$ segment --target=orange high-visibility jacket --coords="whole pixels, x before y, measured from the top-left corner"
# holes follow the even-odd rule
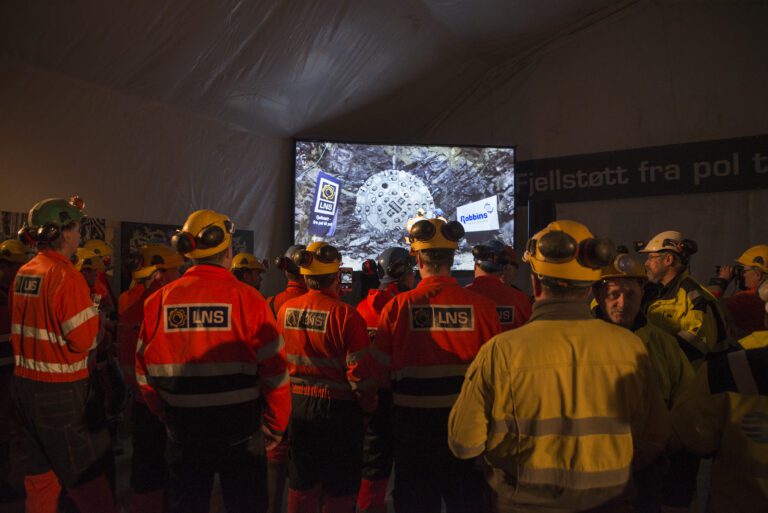
[[[144,315],[144,303],[147,298],[158,289],[157,282],[153,282],[153,285],[147,288],[141,283],[137,283],[126,291],[121,294],[118,301],[117,350],[118,360],[122,369],[125,382],[131,389],[134,401],[144,402],[135,378],[136,352],[139,331]]]
[[[450,408],[459,394],[466,370],[483,344],[502,330],[495,305],[491,300],[463,288],[452,277],[429,277],[422,280],[415,289],[398,295],[383,308],[373,348],[374,356],[388,372],[384,379],[391,379],[394,405],[418,408]]]
[[[188,270],[181,278],[163,287],[148,298],[144,305],[144,320],[140,329],[136,358],[136,379],[148,407],[165,421],[171,435],[178,438],[235,440],[252,435],[262,424],[260,405],[265,407],[263,414],[264,424],[278,439],[286,429],[290,411],[290,398],[283,340],[279,336],[274,319],[263,297],[253,288],[238,281],[227,269],[212,265],[197,265]]]
[[[528,296],[520,291],[503,283],[498,276],[486,275],[475,277],[473,282],[465,288],[489,298],[495,303],[500,322],[504,331],[522,326],[530,318],[532,310],[531,302]]]
[[[88,378],[88,355],[90,350],[95,348],[99,325],[98,311],[91,301],[89,288],[84,278],[67,258],[55,251],[43,250],[21,268],[16,276],[12,293],[12,317],[11,334],[15,363],[15,375],[36,381],[53,382],[71,382]]]
[[[0,368],[12,366],[14,361],[13,355],[13,351],[11,343],[11,317],[9,299],[7,290],[0,288]]]
[[[373,289],[369,290],[367,297],[360,301],[355,309],[359,312],[366,322],[369,335],[372,340],[375,335],[378,325],[381,312],[383,308],[392,298],[396,296],[399,292],[395,284],[392,284],[384,290]]]
[[[357,399],[362,409],[371,410],[375,408],[376,383],[375,378],[375,364],[370,353],[370,341],[363,318],[349,305],[340,301],[337,296],[327,291],[309,290],[306,294],[285,302],[279,312],[277,321],[285,342],[292,393],[312,396],[346,400]]]
[[[307,292],[307,288],[305,284],[291,280],[289,280],[284,291],[268,298],[267,301],[274,315],[276,316],[283,304],[288,300],[302,295]]]

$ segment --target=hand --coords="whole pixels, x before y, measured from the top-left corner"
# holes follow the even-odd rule
[[[734,266],[730,265],[721,265],[717,277],[726,281],[729,282],[733,279],[734,275]]]
[[[269,451],[273,449],[281,442],[282,436],[274,434],[266,425],[262,424],[261,429],[264,438],[265,450]]]

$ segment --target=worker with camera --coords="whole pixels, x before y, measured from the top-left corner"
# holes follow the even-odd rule
[[[370,353],[370,343],[364,319],[350,306],[339,299],[338,290],[341,255],[336,248],[323,242],[313,242],[303,250],[296,251],[291,258],[304,278],[309,289],[304,295],[285,301],[278,312],[277,322],[285,343],[291,385],[292,407],[288,437],[289,455],[288,513],[313,513],[319,511],[322,500],[324,513],[345,513],[353,510],[361,480],[363,413],[375,411],[377,403],[377,384],[375,378],[375,364]]]
[[[763,244],[754,246],[748,249],[738,257],[733,265],[721,265],[716,268],[716,276],[709,281],[709,289],[716,297],[721,298],[724,305],[733,322],[731,327],[737,339],[755,332],[764,330],[763,321],[764,314],[763,303],[758,296],[757,291],[758,287],[768,279],[768,245]],[[738,290],[731,296],[723,297],[731,281],[735,281]]]
[[[454,454],[466,460],[478,459],[488,466],[486,477],[494,493],[494,511],[517,512],[542,511],[570,512],[602,507],[607,511],[618,511],[627,499],[623,498],[633,470],[654,460],[664,448],[669,434],[668,416],[644,342],[628,330],[592,317],[587,300],[592,286],[601,276],[601,269],[612,262],[616,251],[611,240],[595,237],[586,226],[574,221],[553,221],[528,241],[524,258],[532,267],[532,288],[536,299],[531,317],[525,326],[499,334],[484,345],[467,372],[459,397],[450,414],[448,440]]]

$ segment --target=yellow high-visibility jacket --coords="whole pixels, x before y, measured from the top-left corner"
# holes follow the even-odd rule
[[[674,338],[656,325],[645,321],[642,326],[632,331],[645,342],[653,368],[656,372],[657,383],[668,409],[671,409],[681,396],[693,382],[694,372],[690,363]]]
[[[532,317],[525,326],[498,335],[485,344],[467,372],[461,393],[449,416],[449,447],[458,458],[468,459],[484,454],[486,463],[491,466],[489,482],[498,495],[499,502],[507,507],[537,507],[576,511],[596,506],[620,495],[630,478],[633,458],[638,451],[643,461],[649,461],[662,450],[670,433],[667,411],[657,385],[645,344],[629,330],[592,318],[585,302],[546,300],[535,303]]]
[[[709,291],[694,280],[687,271],[683,271],[672,282],[661,288],[656,297],[651,299],[646,314],[649,321],[657,325],[676,338],[682,349],[695,369],[699,366],[707,352],[720,348],[727,335],[725,316],[718,301]]]
[[[749,359],[749,351],[735,351],[711,359],[697,371],[694,384],[672,411],[673,428],[681,443],[692,452],[703,454],[714,454],[707,511],[712,512],[747,513],[768,511],[768,396],[759,394],[757,383],[765,383],[768,369],[754,365]],[[755,332],[738,342],[746,349],[768,348],[768,331]]]

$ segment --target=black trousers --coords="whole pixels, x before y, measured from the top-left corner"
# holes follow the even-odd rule
[[[168,513],[208,513],[210,509],[210,499],[215,473],[219,474],[224,505],[228,513],[264,513],[267,507],[266,463],[263,436],[259,433],[237,443],[231,444],[213,441],[179,442],[169,435],[166,447],[166,462],[168,467],[167,508]]]
[[[134,491],[142,494],[156,491],[165,488],[167,481],[167,472],[165,459],[166,437],[166,428],[156,415],[151,412],[145,404],[137,401],[131,401],[131,432],[133,451],[131,465],[131,487]]]
[[[12,386],[14,404],[20,426],[22,450],[26,456],[25,475],[42,474],[52,470],[65,488],[75,488],[111,471],[113,464],[111,445],[102,403],[98,400],[89,380],[65,383],[52,383],[40,382],[14,376]]]
[[[308,490],[320,485],[324,494],[331,497],[343,497],[356,495],[359,488],[361,476],[363,420],[362,411],[354,401],[330,399],[293,394],[289,438],[289,463],[288,472],[290,488],[299,491]]]
[[[392,391],[380,389],[378,393],[379,399],[377,410],[372,414],[367,415],[363,440],[363,457],[362,478],[373,481],[388,478],[391,473],[393,462],[393,450],[394,452],[392,425]]]
[[[394,406],[394,459],[395,471],[393,496],[396,513],[440,513],[442,500],[446,505],[446,513],[478,513],[487,509],[486,483],[483,476],[472,460],[461,460],[452,455],[447,444],[447,429],[449,409],[423,409]]]

